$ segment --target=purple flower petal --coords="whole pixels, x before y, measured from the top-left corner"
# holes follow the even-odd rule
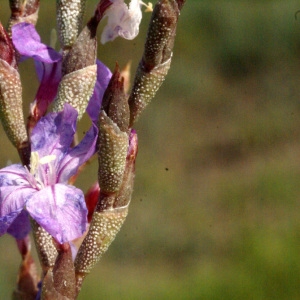
[[[142,4],[140,0],[131,0],[129,7],[124,2],[124,0],[112,0],[113,4],[105,11],[104,16],[108,18],[107,24],[104,28],[101,37],[101,43],[103,44],[108,41],[112,41],[118,36],[122,37],[129,40],[134,39],[137,35],[139,31],[139,26],[142,18],[141,5]]]
[[[34,193],[36,193],[36,190],[31,187],[25,187],[21,185],[17,185],[13,186],[9,185],[10,186],[1,186],[0,189],[0,217],[4,217],[5,215],[9,215],[13,212],[22,210],[27,201],[31,198]]]
[[[12,40],[14,45],[21,55],[40,61],[47,63],[51,63],[56,62],[62,59],[62,56],[52,48],[40,42],[40,38],[33,25],[28,23],[18,23],[12,27]]]
[[[98,130],[96,126],[92,125],[88,132],[86,134],[82,141],[75,147],[65,156],[61,162],[58,173],[57,177],[59,182],[66,183],[71,176],[75,175],[79,167],[84,163],[95,153],[98,134]]]
[[[52,186],[49,186],[34,194],[28,203],[26,207],[31,216],[48,232],[60,243],[63,243],[78,238],[85,232],[87,223],[87,211],[82,191],[72,186],[68,186],[63,184],[56,184]]]
[[[112,75],[112,74],[109,68],[104,65],[103,63],[98,60],[97,61],[97,78],[94,90],[94,92],[89,102],[86,110],[90,117],[93,123],[97,124],[100,111],[101,108],[103,95],[107,87],[109,82]]]
[[[14,237],[19,240],[25,238],[29,233],[31,229],[31,226],[28,213],[26,210],[22,210],[21,212],[14,221],[11,225],[7,230],[7,233],[11,234]],[[1,224],[1,220],[0,222]]]
[[[39,116],[43,116],[46,112],[49,105],[54,99],[57,93],[59,84],[61,79],[61,61],[52,64],[44,63],[39,61],[35,61],[36,71],[38,75],[40,81],[40,85],[35,98]]]
[[[33,58],[35,61],[36,69],[38,77],[41,83],[36,96],[36,111],[35,113],[37,117],[43,116],[46,112],[49,105],[56,96],[59,83],[61,79],[61,65],[62,55],[54,50],[54,49],[40,42],[40,38],[33,25],[28,23],[20,23],[12,26],[12,39],[15,46],[23,58]]]
[[[10,233],[16,238],[21,238],[28,233],[28,223],[26,223],[24,219],[24,215],[19,216],[21,214],[25,204],[37,190],[20,186],[14,186],[10,185],[8,186],[1,186],[0,189],[0,235],[2,235],[8,231]],[[17,227],[22,223],[25,227]],[[17,217],[20,216],[20,218]]]
[[[31,141],[32,143],[32,151],[37,151],[40,157],[43,157],[47,155],[56,155],[57,159],[61,160],[62,158],[67,152],[73,140],[74,134],[76,130],[77,112],[71,105],[65,104],[64,111],[57,113],[50,113],[41,119],[32,131]]]
[[[26,178],[28,172],[22,165],[18,164],[14,164],[0,170],[0,235],[1,235],[7,232],[14,236],[15,238],[20,239],[26,236],[30,230],[30,226],[27,214],[23,209],[25,204],[36,190],[33,189]]]
[[[6,186],[23,185],[28,185],[28,181],[26,176],[27,172],[25,168],[20,164],[15,164],[8,166],[0,170],[0,187]]]
[[[17,210],[19,211],[14,211],[9,214],[5,215],[1,217],[0,218],[0,236],[4,235],[3,234],[7,233],[8,229],[21,212],[23,210]],[[15,231],[12,233],[16,233],[18,235]]]

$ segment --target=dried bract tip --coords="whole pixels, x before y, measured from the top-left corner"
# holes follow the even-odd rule
[[[126,164],[126,159],[128,147],[128,137],[127,133],[121,131],[118,127],[106,114],[104,110],[101,110],[99,120],[99,134],[98,143],[99,147],[98,156],[99,167],[98,176],[99,185],[103,193],[109,194],[118,191],[121,185]]]
[[[128,131],[129,121],[129,107],[126,95],[124,89],[124,80],[121,76],[118,65],[117,65],[106,90],[103,96],[102,104],[102,108],[106,113],[109,118],[118,126],[121,131],[126,132]]]
[[[132,61],[130,60],[122,70],[121,69],[120,76],[124,78],[124,91],[126,95],[128,94],[130,87],[131,73],[131,69]]]
[[[85,7],[86,0],[57,0],[57,17],[59,37],[61,44],[62,49],[67,49],[71,47],[75,41],[80,31]]]

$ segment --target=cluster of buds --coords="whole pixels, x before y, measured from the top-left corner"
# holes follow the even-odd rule
[[[137,134],[133,128],[135,122],[154,96],[162,83],[170,67],[178,17],[185,0],[159,0],[153,10],[142,58],[138,66],[132,88],[128,94],[127,84],[117,64],[113,73],[97,58],[97,28],[100,20],[108,19],[101,37],[102,44],[113,40],[118,36],[132,40],[138,33],[142,16],[141,7],[145,5],[149,12],[153,8],[139,0],[131,0],[129,7],[121,0],[100,0],[91,19],[83,26],[85,0],[57,0],[57,25],[61,49],[58,53],[52,48],[42,43],[35,27],[38,17],[40,0],[10,0],[11,16],[6,30],[0,23],[0,118],[5,132],[20,156],[21,164],[10,165],[0,170],[0,235],[8,233],[16,239],[22,259],[17,285],[13,295],[13,299],[76,299],[84,280],[111,244],[126,218],[133,191],[136,158],[138,149]],[[23,114],[22,87],[17,65],[27,58],[33,58],[40,83],[36,96],[30,107],[30,111],[26,124]],[[98,179],[85,195],[74,184],[78,175],[94,154],[98,156]],[[79,144],[76,137],[76,125],[86,112],[93,123]],[[30,251],[29,231],[32,233],[42,269],[42,277],[38,275]]]

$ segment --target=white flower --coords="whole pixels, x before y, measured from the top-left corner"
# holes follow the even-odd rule
[[[103,16],[108,18],[108,22],[103,31],[101,38],[102,45],[108,41],[112,41],[118,36],[122,37],[129,40],[134,39],[137,35],[139,31],[139,27],[142,17],[141,6],[144,5],[147,7],[146,11],[151,11],[152,6],[150,3],[147,5],[139,0],[131,0],[129,7],[124,2],[124,0],[110,0],[112,4],[106,11]]]

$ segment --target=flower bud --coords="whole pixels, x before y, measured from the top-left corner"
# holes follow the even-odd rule
[[[129,98],[130,114],[130,125],[131,127],[144,109],[150,102],[155,95],[165,78],[170,67],[173,46],[176,33],[176,28],[180,11],[184,0],[160,0],[156,5],[153,11],[147,35],[143,56],[139,64],[136,74],[133,87]]]
[[[133,129],[130,134],[128,151],[126,159],[126,166],[124,172],[122,184],[121,184],[119,189],[116,193],[112,194],[108,194],[101,192],[97,206],[95,211],[104,211],[126,206],[130,203],[133,190],[135,171],[135,162],[137,154],[138,147],[137,138],[137,134]]]
[[[124,89],[124,80],[122,76],[120,79],[120,73],[119,69],[117,65],[106,90],[103,96],[102,104],[102,108],[106,113],[109,118],[118,126],[121,131],[126,132],[128,131],[129,121],[129,107],[126,95]]]
[[[104,110],[100,111],[99,124],[99,135],[98,142],[99,146],[98,157],[99,166],[98,177],[99,184],[102,192],[109,194],[118,191],[122,182],[125,168],[126,164],[126,160],[128,145],[128,137],[127,133],[121,131],[117,125],[107,116]]]

